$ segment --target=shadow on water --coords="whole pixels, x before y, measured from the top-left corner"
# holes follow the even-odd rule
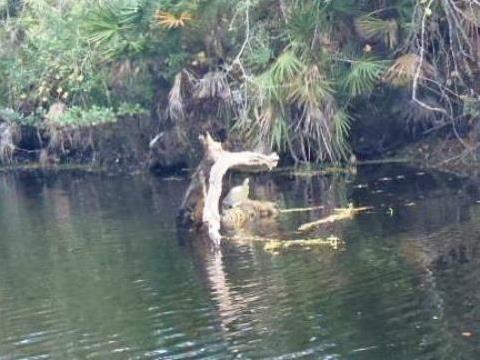
[[[133,178],[110,178],[99,175],[18,173],[0,176],[0,359],[81,358],[156,359],[211,358],[252,358],[453,359],[471,359],[480,356],[479,302],[480,298],[478,247],[480,236],[480,195],[475,184],[441,173],[425,173],[402,167],[364,167],[357,175],[291,176],[288,172],[254,177],[252,194],[256,198],[276,201],[283,208],[324,206],[314,211],[282,214],[277,221],[254,229],[261,236],[291,238],[300,224],[329,215],[335,209],[353,203],[357,206],[373,206],[372,210],[350,220],[322,227],[308,236],[338,236],[347,243],[343,250],[324,249],[294,250],[275,255],[264,251],[260,243],[225,243],[222,253],[211,252],[205,243],[191,234],[179,233],[175,227],[175,214],[187,184],[183,179]],[[230,183],[239,183],[241,178],[231,177]]]

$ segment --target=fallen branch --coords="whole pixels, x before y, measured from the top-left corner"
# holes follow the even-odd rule
[[[273,153],[269,155],[265,155],[253,152],[233,152],[223,151],[213,165],[210,171],[209,182],[209,186],[203,211],[203,223],[207,226],[210,239],[218,246],[221,240],[220,229],[220,222],[219,203],[222,190],[222,181],[224,176],[229,169],[239,168],[244,170],[250,168],[258,169],[259,168],[270,170],[277,165],[279,158],[277,154]]]
[[[279,159],[278,155],[275,153],[268,155],[248,151],[240,152],[230,152],[223,149],[221,143],[213,140],[207,132],[205,137],[201,136],[200,140],[203,146],[205,155],[194,174],[181,206],[179,216],[179,221],[182,226],[202,225],[206,227],[209,237],[217,247],[220,243],[221,239],[220,230],[220,217],[219,204],[222,191],[222,182],[224,176],[230,168],[242,171],[269,170],[277,166]]]
[[[279,212],[282,213],[303,212],[305,212],[312,211],[322,209],[325,207],[323,206],[315,206],[313,207],[297,208],[279,209]]]
[[[348,219],[351,219],[359,212],[372,209],[372,207],[364,207],[354,208],[351,203],[348,208],[334,209],[335,213],[328,216],[319,220],[303,224],[297,229],[302,232],[308,231],[319,226],[327,223],[331,223]]]
[[[244,236],[226,237],[226,239],[236,241],[249,241],[265,243],[264,250],[274,252],[281,250],[293,248],[308,248],[314,246],[328,246],[336,250],[337,250],[345,243],[337,237],[332,235],[326,238],[294,239],[296,240],[283,240],[271,238],[267,238],[256,236]]]
[[[308,239],[290,240],[285,240],[283,241],[279,240],[275,241],[275,240],[267,242],[264,247],[264,250],[274,252],[276,252],[280,250],[284,250],[294,248],[309,248],[313,246],[328,246],[337,251],[343,243],[337,236],[331,236],[325,239],[321,238]]]

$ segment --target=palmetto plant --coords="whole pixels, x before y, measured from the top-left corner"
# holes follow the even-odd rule
[[[352,62],[350,71],[346,77],[345,82],[345,86],[351,96],[356,96],[370,93],[378,83],[387,69],[387,65],[388,61],[381,61],[374,59],[365,59]]]
[[[160,116],[165,126],[194,127],[200,118],[207,122],[223,123],[230,134],[252,144],[277,150],[298,161],[336,161],[348,156],[351,124],[355,117],[355,128],[370,123],[364,116],[367,105],[373,114],[394,114],[382,101],[381,94],[394,92],[401,99],[412,99],[423,110],[415,119],[434,127],[429,110],[446,107],[450,120],[462,115],[465,96],[476,99],[480,89],[478,82],[480,51],[480,5],[474,0],[444,0],[440,1],[406,0],[379,1],[351,0],[294,0],[290,1],[248,0],[236,2],[221,0],[30,0],[10,2],[0,7],[0,79],[0,106],[11,107],[25,118],[46,113],[51,105],[60,101],[70,108],[88,110],[95,106],[115,109],[122,103],[140,103]],[[418,121],[398,116],[398,121],[411,124]]]
[[[388,48],[393,49],[399,44],[399,27],[397,21],[394,19],[381,19],[369,14],[356,19],[355,24],[356,30],[363,39],[383,42]]]
[[[330,160],[339,160],[349,152],[346,144],[349,118],[343,115],[337,106],[332,85],[318,64],[311,63],[296,55],[294,49],[285,49],[267,69],[254,80],[255,92],[251,106],[256,120],[259,124],[258,131],[251,131],[251,122],[251,118],[243,119],[248,125],[244,127],[250,129],[247,133],[249,139],[254,143],[269,144],[272,148],[289,153],[295,161]]]
[[[410,53],[409,54],[405,54],[398,57],[385,73],[384,80],[398,86],[404,86],[410,84],[413,80],[418,68],[419,71],[419,80],[421,81],[433,76],[434,70],[432,66],[425,60],[421,62],[420,56]]]

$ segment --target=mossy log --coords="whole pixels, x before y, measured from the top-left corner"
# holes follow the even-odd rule
[[[241,152],[231,152],[224,150],[221,143],[216,141],[207,133],[205,136],[200,136],[199,138],[203,146],[204,156],[193,175],[180,209],[178,218],[180,225],[196,228],[197,230],[203,227],[207,229],[209,237],[217,247],[221,242],[220,228],[221,220],[219,206],[222,189],[222,183],[224,175],[231,169],[235,169],[241,171],[247,171],[270,170],[277,166],[279,159],[278,155],[274,153],[267,155],[254,152],[245,151]]]

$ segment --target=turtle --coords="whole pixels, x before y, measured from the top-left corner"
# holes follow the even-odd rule
[[[226,209],[230,208],[234,208],[243,202],[249,199],[249,194],[250,190],[249,185],[249,178],[246,178],[241,185],[233,187],[225,197],[222,202],[222,206]]]

